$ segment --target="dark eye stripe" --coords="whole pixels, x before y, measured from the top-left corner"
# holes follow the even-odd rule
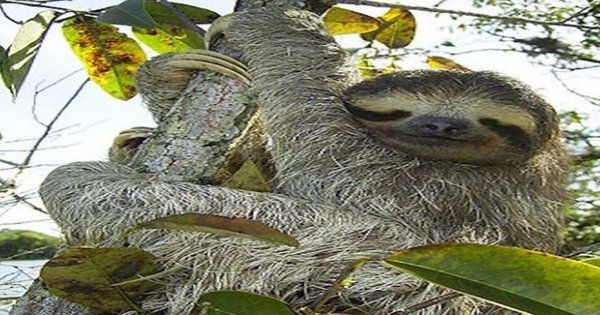
[[[411,116],[411,113],[407,111],[397,110],[389,112],[381,113],[383,112],[377,112],[365,110],[357,107],[347,103],[345,105],[349,112],[354,116],[361,119],[372,121],[391,121]]]
[[[533,146],[529,135],[522,128],[512,125],[505,125],[501,124],[498,120],[489,118],[485,118],[483,119],[479,119],[480,123],[485,126],[492,131],[505,138],[512,144],[529,152],[533,150]]]

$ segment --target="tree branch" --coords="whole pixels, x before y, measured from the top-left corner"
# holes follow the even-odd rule
[[[66,8],[49,5],[45,4],[41,2],[36,2],[32,3],[19,1],[8,0],[4,0],[0,3],[7,4],[21,5],[23,6],[36,7],[49,9],[56,10],[63,12],[72,12],[73,10]]]
[[[15,198],[16,203],[22,203],[28,206],[32,209],[38,211],[42,213],[47,214],[47,211],[41,208],[27,200],[27,198],[20,195],[14,192],[11,192],[10,195],[14,200]]]
[[[13,18],[7,13],[2,5],[2,3],[0,3],[0,11],[5,18],[14,23],[20,25],[21,25],[25,22],[17,20]]]
[[[583,25],[579,24],[567,23],[563,21],[545,21],[509,16],[499,16],[473,12],[428,7],[404,5],[365,0],[340,0],[337,2],[344,4],[363,5],[375,7],[398,8],[410,10],[446,14],[454,14],[479,18],[498,20],[515,23],[521,23],[548,26],[553,26],[575,28],[585,30],[599,30],[600,26]]]

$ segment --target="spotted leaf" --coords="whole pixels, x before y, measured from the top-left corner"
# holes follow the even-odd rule
[[[161,54],[172,52],[181,52],[193,49],[205,49],[204,42],[202,35],[182,27],[167,25],[163,25],[159,27],[147,29],[134,27],[133,32],[136,38],[153,50]]]
[[[160,269],[156,259],[153,255],[140,249],[132,248],[97,248],[75,247],[48,261],[41,270],[40,276],[51,293],[66,300],[91,308],[106,312],[115,313],[126,310],[139,310],[139,306],[148,293],[159,288],[156,282],[139,279],[143,277],[157,273]]]
[[[136,95],[137,91],[134,82],[134,76],[140,65],[146,61],[146,55],[138,44],[132,39],[121,33],[113,26],[88,18],[76,17],[66,21],[63,26],[63,34],[75,54],[84,65],[90,78],[103,89],[112,96],[122,100],[126,100]]]

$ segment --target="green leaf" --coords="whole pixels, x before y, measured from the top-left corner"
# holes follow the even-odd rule
[[[224,187],[234,188],[244,190],[263,192],[271,192],[272,188],[267,182],[260,170],[252,160],[246,160],[238,170],[224,183],[221,185]]]
[[[165,25],[161,25],[160,27],[147,29],[134,27],[132,31],[135,37],[149,47],[160,54],[172,52],[183,52],[192,49],[203,49],[205,48],[203,36],[196,32],[181,27]]]
[[[3,80],[10,90],[15,99],[28,73],[40,47],[42,41],[50,26],[56,17],[56,12],[52,11],[43,11],[23,24],[17,33],[6,54],[8,59],[7,63],[3,62],[2,74]]]
[[[375,30],[380,26],[381,22],[377,19],[364,14],[349,10],[335,6],[326,11],[322,19],[326,27],[331,35],[358,34],[368,32]]]
[[[146,28],[151,28],[155,27],[157,23],[152,18],[146,11],[144,7],[147,0],[127,0],[116,6],[109,8],[98,17],[99,21],[110,24],[125,25]]]
[[[295,313],[291,311],[290,307],[281,301],[265,296],[250,293],[235,291],[218,291],[201,295],[196,304],[197,305],[191,313],[191,315],[261,315],[294,315]]]
[[[134,40],[119,32],[116,27],[101,23],[96,20],[80,17],[75,17],[63,23],[63,34],[75,54],[84,65],[90,78],[103,89],[112,96],[122,100],[126,100],[134,96],[137,92],[134,80],[134,76],[139,66],[146,61],[146,55],[138,44]]]
[[[444,244],[418,247],[398,252],[385,258],[384,262],[390,266],[437,284],[511,308],[534,314],[555,315],[569,314],[576,315],[597,315],[600,307],[600,268],[592,265],[548,254],[523,249],[500,246],[469,244]]]
[[[159,285],[154,281],[140,280],[140,277],[148,276],[157,273],[160,269],[154,256],[140,249],[132,248],[93,248],[77,247],[70,248],[64,253],[48,261],[42,269],[40,275],[48,289],[51,293],[66,300],[80,304],[84,306],[107,312],[116,312],[124,310],[137,309],[148,293],[158,289]]]
[[[198,33],[198,29],[190,29],[185,26],[185,23],[172,13],[169,8],[160,3],[151,1],[146,1],[144,5],[145,9],[148,13],[157,23],[154,28],[145,28],[133,27],[133,33],[138,39],[152,49],[161,54],[172,52],[181,52],[193,49],[205,49],[203,33]],[[219,16],[211,11],[191,6],[179,4],[177,7],[181,12],[187,12],[192,16],[194,21],[208,21]]]
[[[208,24],[217,19],[220,15],[210,10],[181,3],[171,3],[194,24]],[[165,24],[178,26],[182,25],[180,19],[172,13],[170,9],[158,2],[152,1],[147,1],[144,6],[145,10],[157,24]]]
[[[382,16],[380,18],[383,22],[379,28],[372,32],[361,34],[362,38],[367,41],[371,41],[376,40],[390,48],[399,48],[407,46],[414,38],[416,31],[416,22],[411,12],[407,10],[399,8],[392,8]]]
[[[0,47],[0,75],[2,78],[3,82],[8,89],[10,90],[13,85],[13,81],[12,76],[10,72],[10,68],[9,63],[7,52],[1,45]]]
[[[206,214],[189,213],[187,214],[170,216],[149,221],[138,224],[123,233],[123,238],[140,229],[160,229],[180,231],[199,232],[247,237],[276,244],[282,244],[297,247],[299,246],[298,241],[292,237],[270,227],[260,222],[241,218],[232,218],[221,216]]]
[[[161,54],[172,52],[181,52],[193,49],[205,49],[203,33],[198,33],[197,30],[188,29],[182,22],[177,25],[169,24],[160,24],[153,28],[148,29],[133,27],[133,34],[142,42],[152,49]]]

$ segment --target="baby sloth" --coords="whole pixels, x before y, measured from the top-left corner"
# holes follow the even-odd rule
[[[540,96],[518,81],[490,72],[404,71],[356,83],[356,70],[349,66],[346,53],[327,32],[317,16],[303,11],[268,9],[233,14],[220,30],[233,47],[238,47],[249,74],[239,73],[244,82],[251,78],[251,87],[259,105],[274,167],[273,193],[263,193],[182,182],[166,182],[114,162],[81,162],[59,167],[42,183],[40,193],[49,211],[71,241],[91,245],[117,244],[119,233],[137,223],[163,216],[194,212],[258,220],[295,237],[301,244],[300,248],[277,247],[240,238],[225,238],[219,236],[141,231],[131,243],[154,253],[165,267],[165,293],[144,308],[172,315],[189,314],[200,293],[218,290],[246,290],[281,298],[296,308],[312,304],[331,286],[339,272],[359,257],[384,255],[404,248],[448,242],[505,244],[552,252],[560,247],[561,209],[566,198],[564,182],[568,159],[560,140],[556,112]],[[354,283],[328,302],[322,310],[359,314],[389,314],[439,296],[440,288],[377,264],[368,264],[352,275]],[[144,67],[146,89],[148,105],[161,113],[174,94],[160,94],[160,87],[173,78],[188,78],[193,69],[205,69],[207,60],[201,51],[192,51],[150,61]],[[422,310],[416,315],[497,314],[495,310],[463,296]],[[129,151],[125,133],[120,142]],[[227,68],[244,72],[241,66]]]

